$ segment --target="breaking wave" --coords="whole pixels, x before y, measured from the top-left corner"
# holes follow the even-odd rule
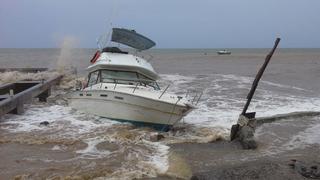
[[[11,83],[19,81],[37,81],[46,80],[58,75],[60,74],[57,72],[48,72],[48,71],[33,73],[24,73],[16,71],[7,71],[9,72],[4,72],[0,73],[0,84]]]
[[[184,120],[185,123],[203,127],[220,127],[228,130],[237,120],[246,101],[245,97],[249,91],[253,78],[231,75],[211,74],[213,75],[199,75],[191,77],[178,75],[162,75],[163,83],[173,83],[174,81],[175,88],[168,88],[172,93],[185,94],[191,91],[199,90],[203,91],[203,95],[199,102],[197,109],[189,114]],[[256,111],[258,117],[268,116],[298,111],[320,111],[320,98],[316,96],[307,98],[302,94],[310,92],[302,88],[289,86],[265,81],[261,81],[261,84],[257,90],[249,108],[249,111]]]

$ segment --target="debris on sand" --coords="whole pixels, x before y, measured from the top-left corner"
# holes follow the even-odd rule
[[[44,122],[40,122],[40,125],[46,126],[50,124],[49,123],[48,121],[42,121]]]
[[[290,166],[297,172],[303,176],[307,178],[316,179],[320,179],[320,163],[314,162],[309,164],[301,161],[295,160],[297,159],[292,159],[288,166]]]

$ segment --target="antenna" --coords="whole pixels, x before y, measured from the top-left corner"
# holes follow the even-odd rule
[[[102,51],[102,49],[108,45],[109,42],[110,44],[110,39],[112,30],[112,23],[110,23],[110,28],[111,26],[110,30],[109,28],[106,29],[109,29],[107,33],[102,34],[98,39],[97,37],[97,45],[100,51]]]
[[[112,30],[113,26],[113,22],[114,22],[118,14],[117,11],[118,13],[119,3],[118,5],[117,0],[113,0],[110,6],[111,8],[111,14],[109,14],[109,18],[107,18],[107,23],[106,21],[107,27],[107,29],[105,33],[103,34],[98,38],[97,39],[97,44],[100,51],[102,51],[103,48],[109,45],[109,43],[111,43],[110,37],[111,37]]]

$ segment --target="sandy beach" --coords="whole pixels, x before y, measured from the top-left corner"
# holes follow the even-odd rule
[[[259,148],[255,150],[243,150],[240,144],[226,141],[222,141],[218,142],[201,144],[195,143],[176,144],[171,146],[172,151],[180,155],[185,159],[191,170],[194,179],[272,179],[309,179],[300,175],[298,170],[293,168],[289,165],[293,159],[300,161],[305,167],[309,167],[313,165],[319,166],[320,159],[319,154],[319,150],[320,146],[317,144],[290,150],[281,151],[275,154],[271,153],[270,154],[263,152],[271,146],[266,145],[263,140],[264,137],[259,136],[257,139]],[[273,129],[269,129],[265,128],[264,130],[268,130],[280,134],[280,132]],[[308,118],[303,118],[298,120],[308,121]],[[277,136],[278,138],[282,138],[281,136]]]

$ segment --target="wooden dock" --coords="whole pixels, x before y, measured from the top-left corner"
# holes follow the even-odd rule
[[[33,97],[34,98],[39,98],[39,101],[46,101],[48,96],[50,96],[51,92],[51,87],[54,85],[58,84],[62,77],[62,75],[60,75],[47,80],[39,81],[22,81],[14,83],[11,83],[0,86],[0,117],[8,113],[22,114],[24,111],[23,107],[25,103],[30,103]]]

